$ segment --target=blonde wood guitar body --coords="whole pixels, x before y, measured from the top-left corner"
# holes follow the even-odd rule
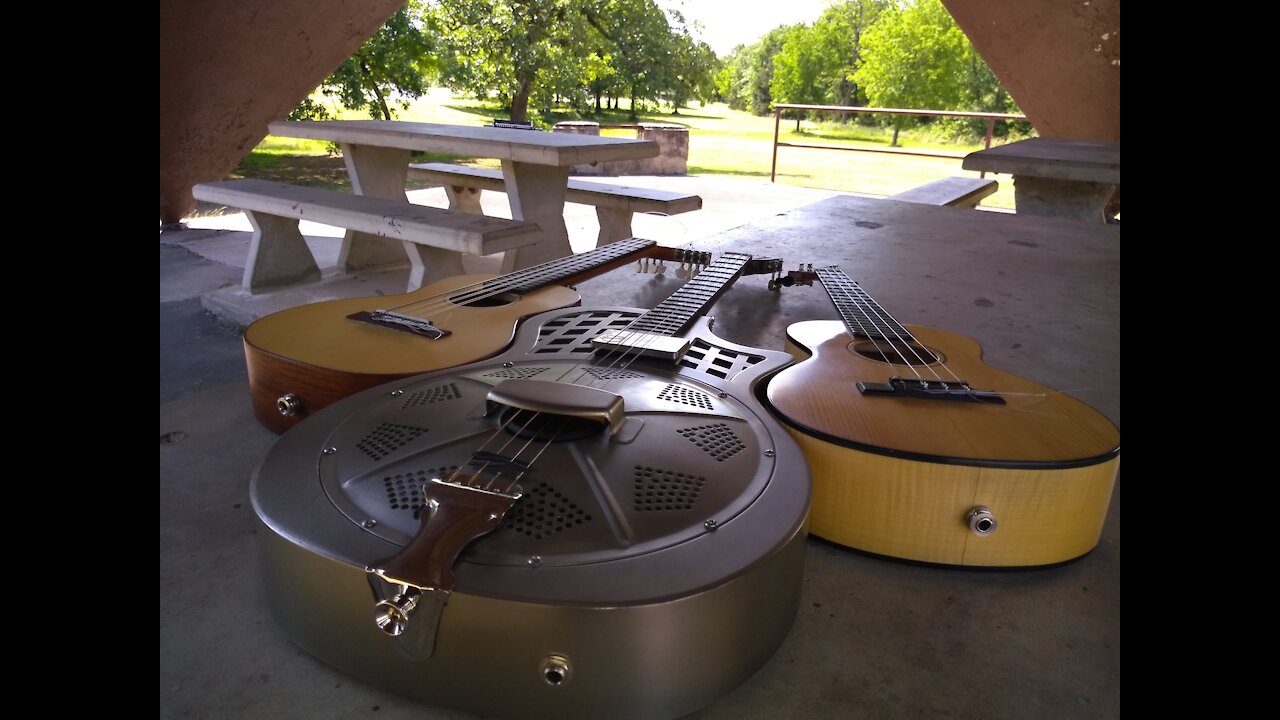
[[[801,361],[781,371],[768,382],[767,399],[807,457],[814,483],[810,533],[834,543],[885,556],[937,564],[985,567],[1027,567],[1061,563],[1087,554],[1098,543],[1119,467],[1119,430],[1105,417],[1080,401],[983,364],[980,347],[969,338],[935,328],[905,325],[916,342],[974,389],[998,393],[1004,403],[860,393],[857,382],[884,383],[899,377],[915,377],[911,367],[882,361],[867,341],[854,336],[841,321],[807,321],[788,327],[787,351]]]

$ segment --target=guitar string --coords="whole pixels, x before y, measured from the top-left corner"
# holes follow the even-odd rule
[[[518,481],[552,444],[565,427],[566,422],[563,418],[554,427],[554,433],[538,448],[534,458],[524,463],[524,467],[508,485],[505,493],[510,493]],[[500,436],[520,412],[531,412],[529,419],[522,428],[521,432],[526,431],[530,425],[543,412],[537,411],[520,410],[512,415],[512,419],[505,423],[494,431],[484,443],[472,453],[473,457],[480,452],[484,452],[486,447],[496,438]],[[735,279],[750,259],[750,255],[732,254],[734,260],[740,262],[739,267],[721,279],[719,285],[723,286]],[[529,440],[513,455],[509,458],[504,458],[505,462],[514,465],[519,461],[520,455],[531,446],[537,436],[536,432],[531,434]],[[474,486],[479,485],[479,477],[492,463],[484,462],[469,477],[466,484]],[[557,378],[556,382],[560,382],[577,368],[582,368],[582,373],[577,380],[591,373],[580,363],[576,363]],[[610,369],[631,354],[631,347],[625,350],[611,351],[605,359],[616,352],[621,356],[605,369]],[[594,381],[589,381],[584,385],[591,388],[594,383],[606,384],[612,381],[606,377],[596,376]],[[504,474],[505,470],[501,470],[484,485],[487,490]],[[633,327],[652,314],[652,309],[635,320],[627,327]],[[669,320],[659,319],[659,327],[666,327],[677,320],[673,318]],[[457,482],[456,478],[461,473],[462,465],[450,475],[450,481]],[[649,346],[635,348],[635,356],[640,357]],[[645,340],[646,344],[656,342],[661,336],[655,335]],[[506,449],[510,445],[511,439],[498,448],[497,454]],[[714,264],[698,276],[700,278],[713,268]],[[669,300],[681,291],[676,292],[666,300]],[[677,322],[676,327],[682,326],[684,322]],[[633,339],[639,332],[630,335]],[[594,364],[592,368],[598,368],[599,364]]]
[[[509,292],[532,281],[538,283],[533,289],[539,289],[574,274],[622,258],[631,253],[660,250],[655,241],[629,238],[638,242],[639,246],[626,250],[631,245],[625,240],[603,246],[581,254],[568,256],[442,293],[389,308],[390,311],[428,315],[450,309],[455,306],[471,304]]]
[[[858,304],[859,311],[865,314],[870,310],[876,317],[868,317],[868,321],[877,326],[887,328],[898,342],[885,337],[883,332],[879,333],[880,338],[885,339],[917,378],[924,379],[901,348],[906,348],[915,359],[939,382],[948,382],[936,370],[933,364],[920,353],[912,343],[919,343],[902,324],[872,298],[855,282],[851,280],[837,268],[831,268],[832,273],[840,275],[839,282],[846,283],[854,289],[850,293]],[[954,382],[960,382],[959,376],[940,358],[934,355],[933,359],[937,361],[937,365],[951,375]],[[882,358],[885,353],[881,350]]]
[[[919,342],[894,318],[873,299],[855,282],[850,279],[836,266],[829,269],[840,275],[847,282],[853,285],[866,299],[868,305],[881,312],[902,329],[912,341]],[[1004,397],[1023,397],[1046,398],[1048,393],[1030,393],[1023,391],[1006,391],[990,390]],[[960,377],[945,361],[938,357],[937,366],[945,370],[957,384],[963,385],[964,381]],[[940,382],[949,382],[940,376],[932,368],[932,364],[924,364]],[[926,362],[914,349],[910,344],[904,342],[905,346],[912,349],[912,351],[921,362]],[[819,270],[820,279],[823,273]],[[920,377],[918,372],[916,377]],[[826,281],[823,286],[826,287]]]
[[[873,346],[886,364],[894,364],[882,345],[877,341],[877,337],[884,339],[882,335],[867,329],[867,325],[872,321],[866,315],[856,316],[848,306],[852,304],[848,296],[847,279],[835,266],[818,271],[818,277],[831,295],[846,325],[853,334],[862,336],[870,340]],[[918,372],[906,359],[902,358],[908,369],[919,379],[923,379]],[[850,324],[851,319],[857,326],[856,330]],[[864,318],[868,324],[863,323]]]
[[[708,299],[737,279],[751,260],[751,255],[737,253],[726,253],[718,262],[710,265],[695,278],[664,300],[656,307],[630,323],[613,342],[626,344],[624,349],[612,350],[592,366],[598,368],[607,361],[604,370],[626,370],[636,361],[643,357],[644,352],[660,342],[663,337],[670,337],[691,319],[707,310]],[[706,297],[701,299],[695,310],[685,313],[680,312],[683,308],[661,310],[663,305],[684,301],[680,294],[695,294],[706,291]],[[643,333],[648,333],[645,343],[637,347],[634,340]],[[730,259],[738,265],[732,268],[722,263]],[[642,330],[638,326],[643,324],[647,325]],[[629,334],[623,335],[626,330],[632,330]],[[617,357],[610,360],[616,352]],[[629,352],[634,347],[635,353]]]

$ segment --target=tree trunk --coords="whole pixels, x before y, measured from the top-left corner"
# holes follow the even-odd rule
[[[382,94],[364,57],[359,57],[362,74],[364,79],[376,100],[376,107],[381,113],[382,119],[388,120],[392,119],[389,108]]]
[[[528,103],[531,91],[531,78],[524,77],[518,80],[519,83],[517,93],[513,96],[510,120],[523,121],[527,119],[527,113]]]
[[[897,123],[895,121],[893,136],[891,142],[890,147],[897,147],[898,138],[900,129]]]

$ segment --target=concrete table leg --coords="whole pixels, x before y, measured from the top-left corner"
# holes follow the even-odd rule
[[[502,160],[502,167],[513,219],[535,222],[542,230],[542,240],[538,243],[507,251],[502,266],[503,272],[522,269],[572,254],[564,218],[564,210],[569,168]]]
[[[411,266],[406,292],[410,292],[437,280],[467,273],[461,262],[461,252],[417,244],[403,239],[403,245]]]
[[[597,247],[610,243],[633,237],[632,223],[633,211],[610,208],[597,207],[596,212],[599,223],[599,232],[597,242]]]
[[[481,190],[477,188],[469,188],[461,186],[445,186],[450,209],[480,215],[484,215],[481,203]]]
[[[409,150],[342,143],[341,147],[354,192],[360,195],[408,202],[405,190],[410,154]],[[391,269],[405,266],[407,258],[400,240],[349,230],[345,233],[339,254],[338,267],[343,272],[372,269]]]
[[[1100,223],[1106,221],[1105,208],[1115,186],[1108,183],[1063,180],[1023,175],[1014,175],[1015,206],[1017,214],[1058,217]]]
[[[321,272],[308,245],[299,230],[297,219],[244,211],[253,229],[248,257],[242,279],[242,286],[252,294],[268,288],[320,280]]]

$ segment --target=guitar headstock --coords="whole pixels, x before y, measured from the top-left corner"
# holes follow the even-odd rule
[[[811,286],[815,281],[819,280],[818,274],[814,271],[812,262],[807,264],[801,263],[798,269],[789,271],[782,280],[783,284],[788,286],[795,285],[802,285]]]
[[[674,274],[680,279],[687,279],[695,276],[712,263],[711,253],[702,251],[695,251],[690,249],[655,246],[645,257],[637,261],[636,273],[650,273],[661,275],[665,273],[667,268],[666,262],[674,262],[679,264]]]

